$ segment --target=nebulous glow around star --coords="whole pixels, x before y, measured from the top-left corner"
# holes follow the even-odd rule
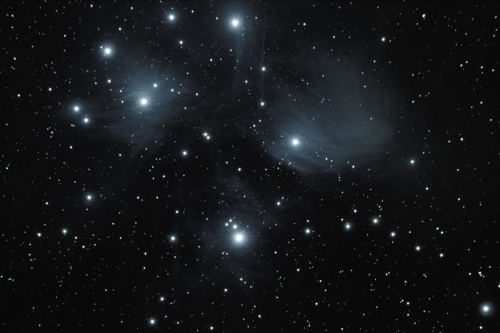
[[[489,316],[493,314],[494,310],[493,304],[490,303],[490,302],[486,302],[480,305],[480,311],[483,316]]]

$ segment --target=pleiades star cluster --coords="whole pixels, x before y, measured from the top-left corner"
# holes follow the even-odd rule
[[[499,8],[496,2],[326,1],[285,2],[243,1],[138,1],[21,1],[2,3],[2,140],[1,165],[2,187],[0,332],[499,332],[497,309],[500,303],[499,188]]]

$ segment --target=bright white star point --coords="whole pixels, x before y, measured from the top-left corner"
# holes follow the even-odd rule
[[[244,238],[244,237],[241,233],[237,233],[235,236],[235,241],[239,243],[243,242]]]

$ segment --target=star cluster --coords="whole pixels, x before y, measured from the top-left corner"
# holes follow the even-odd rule
[[[5,6],[4,92],[6,103],[2,160],[4,221],[0,241],[3,247],[1,280],[4,287],[1,327],[6,331],[171,331],[194,332],[287,331],[328,332],[332,331],[431,332],[498,330],[495,318],[500,288],[497,239],[498,129],[500,122],[496,114],[498,21],[491,3],[461,3],[451,7],[432,3],[237,2],[115,3],[108,2],[12,3]]]

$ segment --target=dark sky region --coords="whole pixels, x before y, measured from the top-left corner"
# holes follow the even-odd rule
[[[0,72],[3,107],[1,167],[2,211],[0,241],[0,332],[498,332],[500,278],[499,213],[499,65],[500,11],[496,2],[330,1],[283,2],[265,1],[138,1],[14,1],[2,3],[2,64]]]

